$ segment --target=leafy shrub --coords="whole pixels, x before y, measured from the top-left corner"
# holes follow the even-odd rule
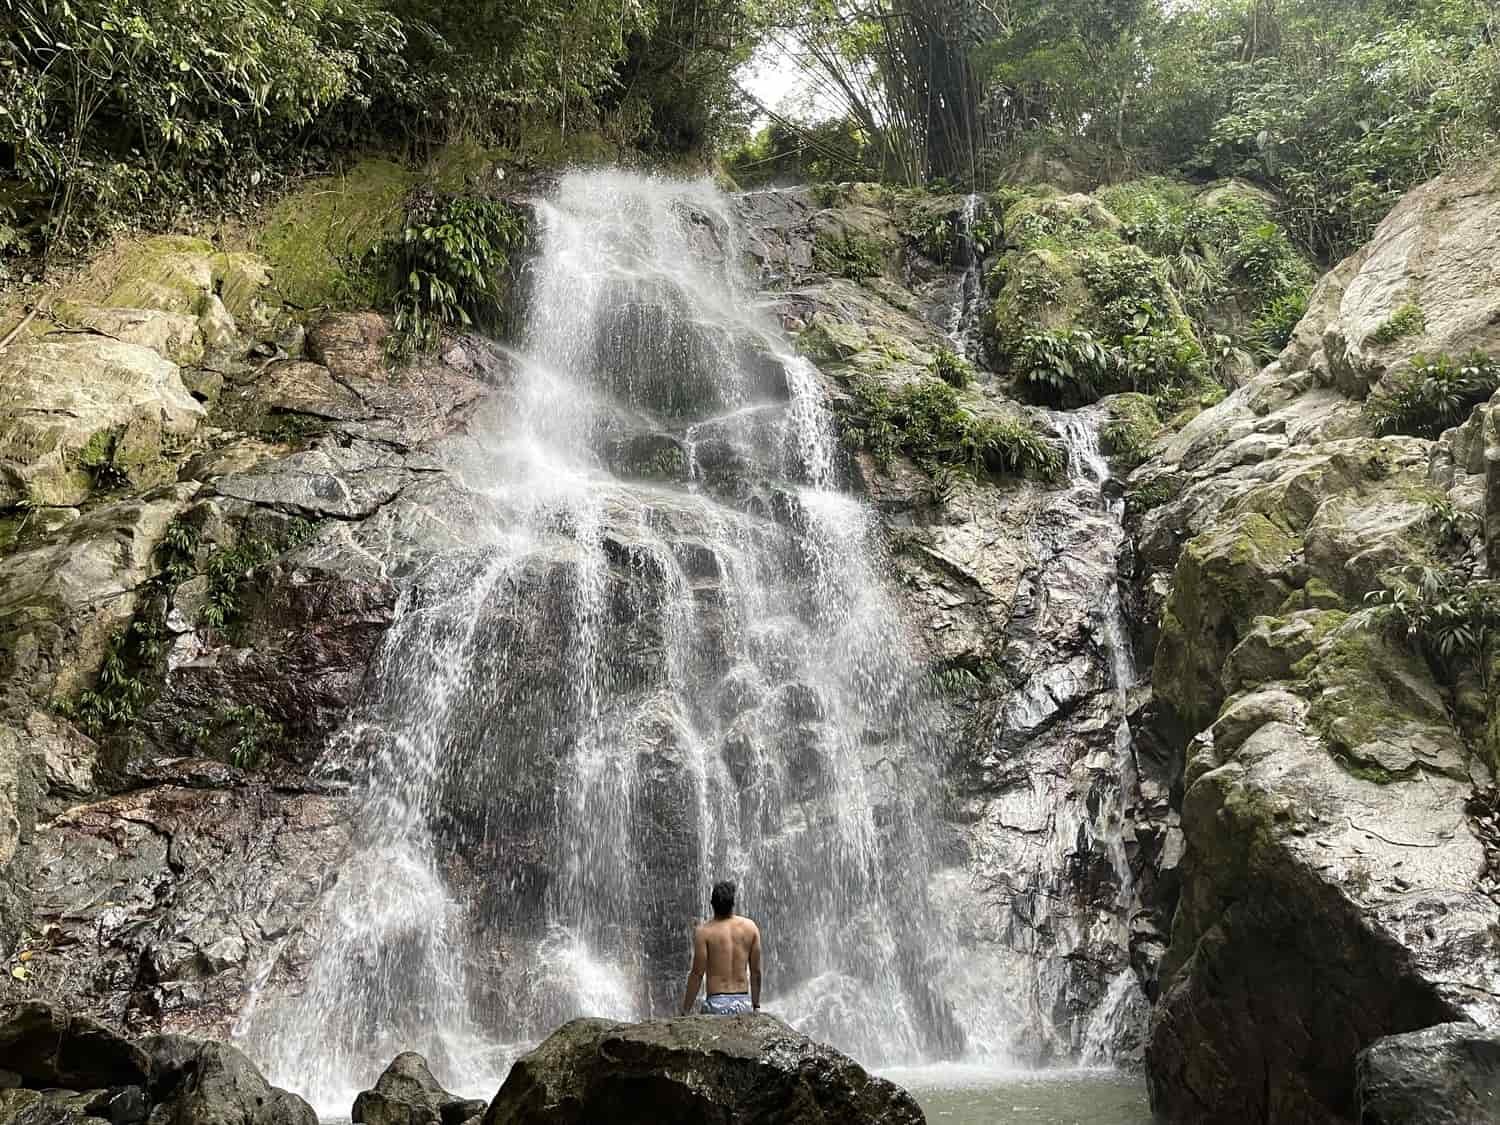
[[[1388,579],[1386,588],[1367,595],[1367,601],[1376,608],[1374,620],[1414,645],[1440,677],[1451,683],[1463,669],[1477,666],[1484,676],[1490,645],[1500,624],[1500,582],[1475,580],[1457,566],[1409,566]]]
[[[816,268],[827,274],[861,280],[881,274],[884,269],[890,248],[879,239],[850,230],[822,230],[816,235],[813,248],[813,261]]]
[[[887,464],[898,452],[906,454],[930,474],[945,466],[959,467],[977,476],[985,472],[1028,475],[1053,480],[1062,470],[1060,451],[1023,418],[981,419],[960,404],[954,387],[932,379],[906,385],[892,395],[872,380],[864,379],[854,385],[855,418],[846,433],[852,444],[870,451],[880,465]]]
[[[1425,313],[1418,304],[1406,303],[1396,310],[1391,316],[1371,334],[1370,341],[1378,345],[1389,344],[1406,337],[1419,334],[1426,329]]]
[[[1088,332],[1081,330],[1068,330],[1060,332],[1027,334],[1015,341],[1010,350],[1009,367],[1024,385],[1044,400],[1059,405],[1075,405],[1095,401],[1115,376],[1118,359],[1112,351]]]
[[[221,707],[205,720],[192,724],[183,724],[178,729],[178,734],[196,747],[199,753],[218,757],[241,769],[254,770],[263,765],[269,755],[284,742],[284,728],[255,703],[232,707]]]
[[[1268,362],[1276,357],[1291,339],[1297,325],[1307,313],[1309,293],[1306,289],[1298,288],[1272,297],[1263,304],[1250,325],[1247,340],[1260,360]]]
[[[1168,478],[1159,478],[1132,488],[1126,493],[1126,512],[1133,515],[1141,515],[1169,502],[1178,495],[1179,487]]]
[[[93,688],[83,690],[74,700],[57,700],[56,709],[92,738],[99,738],[124,726],[136,718],[152,695],[150,672],[161,657],[165,633],[159,609],[138,614],[125,628],[113,632],[107,643],[104,657]]]
[[[1200,344],[1184,329],[1174,326],[1166,329],[1127,335],[1123,341],[1123,359],[1119,368],[1124,384],[1133,390],[1162,397],[1164,401],[1175,401],[1181,392],[1199,387],[1206,377],[1207,358]]]
[[[1473,409],[1500,389],[1500,362],[1477,351],[1460,360],[1444,355],[1414,357],[1409,371],[1402,376],[1390,391],[1372,394],[1365,406],[1366,416],[1378,434],[1404,434],[1434,439],[1445,430],[1465,421]]]
[[[445,329],[464,327],[495,328],[499,322],[507,289],[509,254],[525,242],[525,227],[514,207],[486,198],[446,196],[423,191],[410,201],[402,230],[376,243],[369,252],[376,269],[385,276],[386,294],[394,310],[390,348],[396,356],[435,350]]]
[[[959,390],[965,388],[974,380],[974,370],[972,364],[962,356],[947,347],[939,347],[930,369],[931,374]]]
[[[246,537],[232,548],[222,548],[213,552],[207,560],[204,571],[208,579],[208,588],[200,613],[199,624],[222,630],[233,624],[242,606],[239,599],[241,585],[254,570],[308,540],[316,529],[309,521],[294,518],[272,538]]]

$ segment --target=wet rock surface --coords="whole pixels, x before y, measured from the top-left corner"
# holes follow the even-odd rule
[[[484,1114],[488,1105],[482,1101],[462,1098],[445,1091],[431,1073],[424,1058],[415,1052],[404,1052],[396,1057],[382,1074],[372,1089],[361,1092],[353,1104],[351,1118],[355,1125],[461,1125]]]
[[[8,1125],[194,1125],[315,1125],[317,1118],[310,1106],[289,1092],[270,1086],[243,1054],[228,1044],[179,1036],[153,1036],[134,1042],[101,1024],[45,1003],[33,1001],[0,1005],[0,1058],[4,1058],[6,1083],[0,1086],[0,1121]]]
[[[1440,1024],[1415,1032],[1381,1038],[1360,1053],[1358,1064],[1358,1092],[1362,1125],[1483,1125],[1500,1119],[1500,1034],[1485,1031],[1470,1022]]]
[[[607,1119],[626,1125],[689,1123],[760,1125],[918,1125],[926,1119],[910,1095],[890,1082],[869,1075],[850,1059],[797,1033],[771,1015],[731,1017],[694,1016],[628,1025],[584,1018],[565,1025],[517,1063],[485,1113],[482,1125],[575,1125]]]

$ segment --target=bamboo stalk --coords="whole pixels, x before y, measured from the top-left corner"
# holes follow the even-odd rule
[[[32,306],[30,310],[23,318],[0,342],[0,352],[4,351],[20,334],[36,316],[40,310],[40,304]]]

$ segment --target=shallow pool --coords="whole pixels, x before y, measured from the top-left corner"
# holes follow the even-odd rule
[[[959,1064],[885,1069],[881,1074],[911,1091],[932,1125],[1152,1125],[1145,1087],[1141,1077],[1105,1069],[1020,1071]]]

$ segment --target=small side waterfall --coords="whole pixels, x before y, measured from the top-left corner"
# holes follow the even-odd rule
[[[685,976],[689,933],[715,877],[734,877],[767,936],[768,1009],[871,1063],[960,1054],[964,1016],[939,982],[959,978],[946,925],[929,900],[937,727],[925,679],[886,586],[885,565],[868,511],[841,488],[841,458],[816,374],[760,316],[740,276],[734,224],[714,189],[616,173],[569,174],[539,207],[540,237],[528,321],[510,385],[447,456],[452,472],[440,509],[426,514],[465,546],[414,554],[398,614],[356,713],[325,754],[324,769],[363,778],[357,842],[308,937],[309,967],[297,995],[247,1007],[240,1034],[276,1082],[340,1111],[399,1048],[424,1051],[449,1086],[489,1097],[514,1056],[571,1016],[644,1017],[673,1011]]]

